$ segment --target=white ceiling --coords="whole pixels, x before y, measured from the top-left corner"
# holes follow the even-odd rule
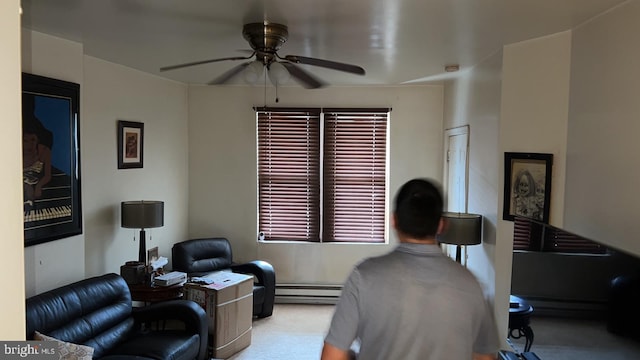
[[[23,27],[83,43],[85,54],[185,83],[205,84],[236,65],[237,61],[218,62],[160,73],[159,67],[214,58],[247,55],[237,50],[251,48],[241,35],[244,23],[269,21],[288,25],[289,39],[278,52],[279,56],[294,55],[312,57],[359,65],[367,69],[365,77],[307,65],[301,65],[306,70],[333,85],[390,85],[441,78],[445,64],[459,64],[462,69],[472,66],[499,50],[503,45],[568,30],[627,0],[23,0]]]

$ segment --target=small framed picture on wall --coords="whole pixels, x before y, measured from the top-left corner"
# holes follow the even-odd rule
[[[516,215],[545,223],[549,223],[549,217],[551,186],[551,174],[553,158],[553,154],[505,152],[504,198],[503,219],[513,221]]]
[[[140,122],[136,122],[119,120],[117,125],[118,131],[117,139],[118,145],[118,169],[141,168],[143,167],[143,151],[144,129],[144,124]]]

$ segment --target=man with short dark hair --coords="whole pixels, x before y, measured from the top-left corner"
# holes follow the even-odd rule
[[[446,226],[442,218],[443,200],[440,190],[430,181],[423,179],[414,179],[403,185],[396,196],[392,221],[400,243],[392,252],[382,256],[366,259],[356,266],[346,281],[326,338],[322,353],[322,360],[349,360],[354,341],[359,344],[357,359],[400,360],[494,360],[500,347],[493,315],[477,280],[468,270],[442,253],[435,236]]]

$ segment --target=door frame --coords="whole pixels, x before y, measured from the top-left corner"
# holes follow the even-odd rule
[[[446,209],[449,210],[449,191],[448,187],[449,181],[449,148],[451,140],[450,139],[455,136],[466,135],[466,160],[464,170],[464,207],[463,212],[468,213],[468,197],[469,175],[469,125],[464,125],[458,127],[445,129],[443,147],[444,145],[443,156],[443,195],[446,196]],[[446,255],[454,259],[456,252],[456,245],[440,244],[441,248]],[[466,264],[467,253],[466,252],[466,247],[464,247],[464,263]]]
[[[448,159],[449,153],[450,138],[454,136],[466,135],[467,144],[466,149],[466,155],[464,187],[465,194],[464,195],[464,213],[468,212],[468,199],[469,177],[469,135],[470,129],[469,125],[460,126],[448,129],[445,129],[444,136],[444,141],[443,162],[444,166],[443,173],[443,192],[448,199],[449,167],[449,163]]]

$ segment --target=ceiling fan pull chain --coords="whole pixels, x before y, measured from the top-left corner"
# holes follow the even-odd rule
[[[266,109],[267,105],[266,99],[267,97],[267,84],[266,86],[267,71],[264,71],[263,75],[264,77],[264,91],[263,89],[264,95],[264,106]]]

